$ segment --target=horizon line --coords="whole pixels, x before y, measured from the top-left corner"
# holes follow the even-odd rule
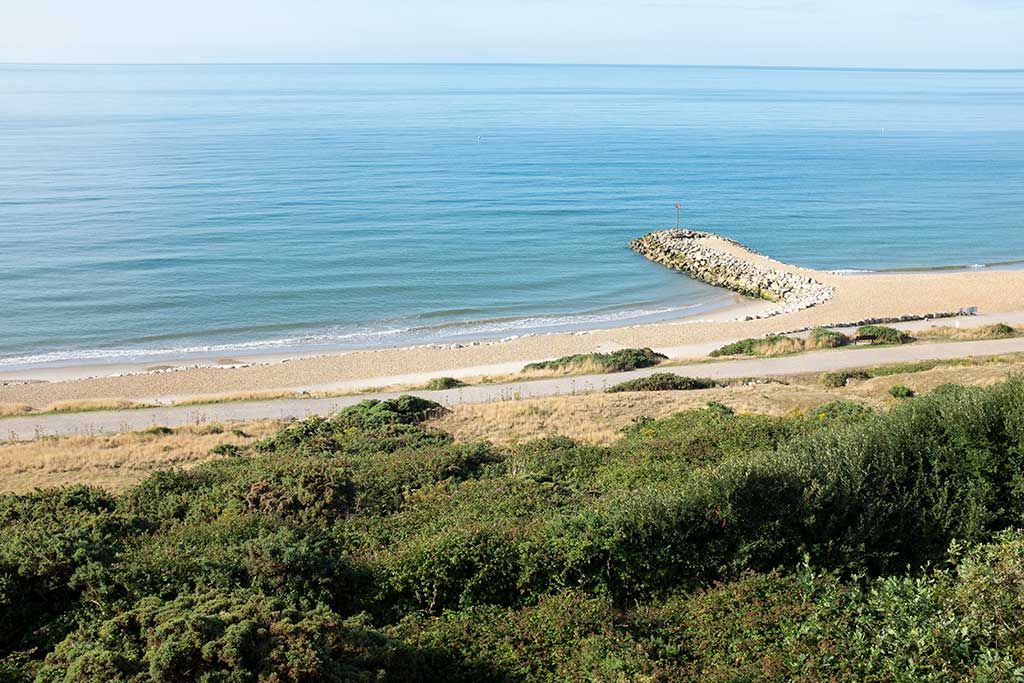
[[[12,61],[0,60],[0,66],[172,66],[431,66],[504,66],[537,67],[553,66],[568,67],[603,67],[624,68],[637,67],[678,68],[754,69],[767,70],[919,72],[1024,72],[1024,66],[1014,67],[953,67],[895,66],[804,65],[786,64],[761,65],[755,64],[725,64],[614,62],[503,61],[457,61],[439,60],[435,61],[377,60],[274,61],[268,60],[236,61],[77,61],[73,62],[55,61]]]

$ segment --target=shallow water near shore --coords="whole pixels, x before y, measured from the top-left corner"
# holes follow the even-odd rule
[[[674,224],[674,202],[683,201],[683,224],[724,234],[783,261],[824,269],[896,270],[1004,262],[1024,258],[1024,72],[860,71],[667,67],[268,65],[260,66],[0,66],[0,321],[0,367],[326,348],[360,348],[454,341],[650,322],[713,311],[733,298],[646,261],[625,248],[629,238]]]

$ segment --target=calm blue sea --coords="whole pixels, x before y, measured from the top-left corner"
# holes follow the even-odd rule
[[[1024,259],[1024,72],[951,72],[660,67],[441,65],[83,66],[0,66],[0,367],[318,348],[393,346],[625,324],[680,316],[722,305],[727,296],[641,259],[626,248],[627,239],[675,223],[673,204],[682,201],[684,225],[724,233],[783,260],[830,269],[882,269],[981,264]]]

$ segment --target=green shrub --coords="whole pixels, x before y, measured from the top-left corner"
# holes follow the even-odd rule
[[[622,349],[609,353],[596,353],[571,355],[552,360],[531,363],[524,366],[523,371],[564,370],[571,370],[575,368],[588,368],[593,367],[606,372],[620,372],[649,367],[656,365],[667,359],[667,356],[653,351],[649,348],[634,349]]]
[[[820,382],[827,388],[841,388],[846,386],[850,380],[863,380],[870,379],[871,375],[866,370],[847,370],[828,372],[822,374]]]
[[[465,383],[457,379],[450,377],[439,377],[437,378],[433,378],[424,385],[424,389],[432,391],[443,390],[447,390],[466,386]]]
[[[118,554],[138,536],[152,531],[155,525],[139,516],[119,511],[116,498],[96,488],[77,486],[69,488],[39,491],[23,496],[0,496],[0,615],[0,659],[27,638],[30,645],[50,647],[92,610],[91,601],[83,598],[96,588],[96,574],[116,561]]]
[[[227,443],[216,444],[211,450],[212,454],[230,457],[237,457],[240,453],[240,448],[235,444]]]
[[[913,341],[913,337],[902,331],[891,327],[879,325],[868,325],[857,328],[857,340],[866,340],[873,344],[903,344]]]
[[[344,620],[323,607],[299,610],[276,598],[239,591],[209,591],[165,601],[148,597],[109,619],[84,626],[65,640],[47,659],[36,680],[42,682],[74,681],[82,683],[106,683],[110,681],[172,681],[195,680],[222,681],[376,681],[385,669],[393,680],[415,680],[420,663],[415,653],[375,631],[372,626],[359,619]]]
[[[712,379],[687,377],[669,373],[655,373],[648,376],[620,383],[608,388],[606,392],[610,393],[640,391],[670,391],[708,389],[719,385]]]
[[[733,415],[734,413],[733,409],[727,405],[718,401],[713,400],[706,403],[706,408],[709,412],[721,415]]]
[[[986,336],[990,338],[1007,338],[1017,336],[1017,330],[1014,328],[1004,323],[996,323],[982,328]]]
[[[385,448],[393,449],[417,443],[447,442],[451,438],[444,434],[424,432],[418,425],[422,422],[443,412],[444,408],[436,402],[409,395],[403,395],[394,400],[366,400],[342,410],[330,419],[314,416],[290,426],[277,434],[256,444],[257,450],[265,452],[285,451],[298,449],[305,453],[333,452],[353,446],[361,447],[369,451]]]
[[[331,419],[332,425],[344,427],[369,428],[398,424],[417,424],[437,415],[444,410],[441,405],[433,401],[410,395],[403,395],[395,399],[385,400],[367,400],[342,410]]]
[[[913,397],[916,393],[911,389],[903,385],[894,385],[890,387],[889,392],[890,396],[901,399]]]

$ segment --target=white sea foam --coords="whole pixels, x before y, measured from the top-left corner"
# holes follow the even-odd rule
[[[590,329],[622,323],[670,319],[684,316],[715,305],[718,301],[710,300],[683,306],[631,309],[579,314],[549,315],[443,323],[435,325],[409,325],[330,331],[306,335],[239,342],[231,342],[181,346],[68,350],[17,356],[0,359],[0,370],[11,370],[39,366],[53,366],[95,363],[175,361],[214,355],[249,354],[327,349],[355,349],[449,342],[463,340],[523,336],[530,333]]]

